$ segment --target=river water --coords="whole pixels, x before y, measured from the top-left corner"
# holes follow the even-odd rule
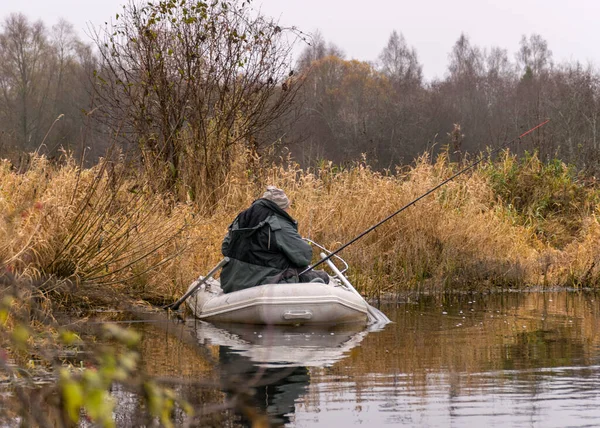
[[[600,426],[600,296],[590,292],[561,291],[557,292],[528,292],[442,297],[416,297],[403,303],[380,308],[394,321],[379,331],[370,331],[358,326],[328,329],[284,329],[214,325],[193,320],[176,323],[137,323],[131,325],[142,333],[142,368],[151,375],[185,380],[186,384],[176,388],[200,413],[195,423],[208,426],[236,426],[244,423],[243,413],[252,421],[265,412],[272,425],[295,427],[367,426],[464,427],[483,426],[540,427],[571,427]],[[120,426],[135,425],[136,399],[117,390],[117,421]]]
[[[215,325],[191,319],[120,321],[141,333],[141,371],[153,378],[171,383],[175,392],[193,406],[196,415],[190,419],[178,408],[175,412],[175,426],[235,427],[268,420],[272,426],[302,427],[391,426],[426,427],[600,427],[600,294],[582,291],[557,291],[553,292],[514,292],[482,295],[416,296],[399,304],[380,307],[394,322],[381,329],[369,329],[364,326],[340,326],[333,328],[269,328],[254,326]],[[140,398],[119,385],[113,385],[112,392],[117,404],[114,414],[117,427],[157,426],[155,421],[148,421]],[[18,419],[4,425],[0,426],[18,426]]]

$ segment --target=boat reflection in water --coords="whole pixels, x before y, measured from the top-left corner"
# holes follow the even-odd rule
[[[381,329],[375,326],[368,327],[363,324],[353,324],[330,326],[266,326],[239,324],[223,324],[215,325],[197,320],[195,327],[195,333],[200,344],[209,345],[219,345],[219,358],[222,388],[230,400],[233,400],[246,422],[257,422],[253,417],[267,417],[270,425],[279,426],[289,423],[294,412],[297,400],[307,392],[310,380],[309,367],[328,367],[341,360],[372,331]],[[258,409],[261,415],[254,413]]]

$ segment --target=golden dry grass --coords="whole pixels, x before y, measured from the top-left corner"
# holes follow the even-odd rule
[[[248,153],[239,153],[219,193],[218,202],[209,208],[177,203],[162,195],[154,194],[144,180],[131,176],[123,162],[106,160],[93,168],[83,170],[68,156],[59,164],[52,164],[42,157],[34,157],[28,170],[20,175],[3,162],[0,169],[0,232],[6,237],[0,246],[0,261],[3,269],[32,278],[53,278],[57,281],[68,281],[72,287],[88,287],[101,294],[108,290],[158,302],[179,296],[191,281],[214,266],[220,258],[220,245],[231,220],[261,194],[268,183],[284,188],[293,202],[291,214],[299,221],[301,234],[333,250],[424,193],[455,172],[456,165],[449,164],[444,154],[432,163],[425,155],[411,167],[391,174],[372,171],[364,160],[351,167],[341,169],[327,162],[317,169],[305,170],[287,159],[279,165],[261,165],[261,160]],[[481,289],[493,287],[558,286],[594,286],[599,283],[600,273],[597,247],[600,230],[597,218],[598,210],[591,201],[587,209],[569,210],[565,221],[580,225],[566,240],[564,229],[560,248],[536,231],[544,221],[520,221],[510,202],[500,198],[488,165],[457,178],[364,237],[340,253],[351,265],[350,276],[356,287],[370,297],[424,290]],[[508,155],[493,166],[496,172],[505,170],[512,158]]]

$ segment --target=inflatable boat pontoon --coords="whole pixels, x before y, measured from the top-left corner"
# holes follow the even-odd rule
[[[365,300],[357,293],[344,275],[348,265],[338,257],[347,267],[340,272],[330,260],[326,260],[336,276],[330,278],[329,285],[321,282],[298,283],[266,284],[224,294],[217,279],[209,278],[185,301],[195,317],[206,321],[232,323],[282,325],[292,325],[333,324],[357,322],[367,323],[369,307]],[[189,290],[196,286],[192,284]]]

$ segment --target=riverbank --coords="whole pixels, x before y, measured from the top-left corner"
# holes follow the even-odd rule
[[[198,275],[206,272],[220,260],[220,244],[231,220],[261,194],[267,183],[284,188],[293,202],[291,214],[298,220],[300,233],[330,249],[337,248],[456,172],[462,166],[441,155],[433,162],[425,155],[412,166],[384,173],[373,171],[364,160],[344,169],[327,162],[316,169],[304,170],[291,161],[281,165],[249,165],[251,159],[240,156],[222,186],[210,197],[217,203],[176,203],[167,195],[155,193],[149,179],[133,175],[127,165],[107,159],[91,169],[83,169],[70,157],[52,163],[42,157],[33,157],[26,171],[15,171],[6,161],[0,168],[0,204],[3,213],[0,229],[6,238],[0,252],[3,273],[36,283],[35,292],[51,306],[84,306],[111,295],[163,304],[179,296]],[[598,186],[560,162],[542,163],[534,156],[518,158],[506,152],[498,161],[481,163],[477,169],[460,176],[344,250],[342,255],[350,265],[349,276],[357,288],[370,299],[412,292],[537,287],[596,287],[600,282],[599,256],[596,247],[600,233],[598,218]]]

